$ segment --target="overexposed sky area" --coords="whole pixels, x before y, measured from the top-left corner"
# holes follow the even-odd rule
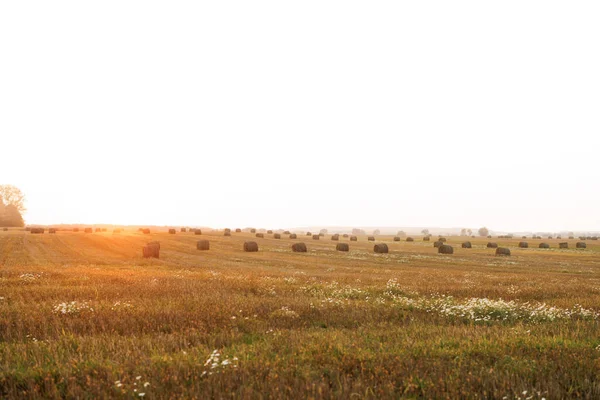
[[[227,1],[5,1],[0,3],[0,182],[18,186],[27,194],[27,223],[101,223],[285,228],[306,225],[488,227],[497,230],[599,230],[600,222],[600,3],[596,1]]]

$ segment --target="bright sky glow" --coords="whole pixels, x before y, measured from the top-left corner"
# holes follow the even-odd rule
[[[600,51],[600,4],[596,1],[377,1],[321,1],[271,1],[101,1],[8,1],[0,3],[0,182],[19,186],[28,197],[27,223],[101,223],[285,228],[305,225],[487,227],[498,230],[600,230]]]

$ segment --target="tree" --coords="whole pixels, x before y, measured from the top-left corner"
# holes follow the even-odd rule
[[[460,236],[465,236],[467,235],[467,231],[466,228],[462,228],[464,229],[461,229]]]
[[[8,227],[24,227],[24,221],[21,214],[17,208],[17,207],[10,203],[5,209],[4,216],[0,218],[4,220],[3,226]]]
[[[320,232],[320,234],[327,234],[328,230],[326,229],[321,229]]]
[[[472,236],[472,230],[470,229],[467,230],[468,236]]]
[[[16,187],[12,185],[0,185],[0,199],[3,199],[6,206],[11,205],[15,206],[17,210],[21,213],[27,211],[24,205],[25,197],[21,190]]]
[[[425,236],[429,235],[429,231],[428,229],[424,229],[420,232]]]
[[[380,235],[380,231],[379,229],[375,229],[373,232],[374,237],[375,236]]]
[[[405,237],[407,236],[406,232],[405,232],[401,230],[402,231],[398,231],[397,234],[397,236],[401,237]]]
[[[489,234],[489,229],[485,227],[483,227],[478,230],[479,236],[488,236]]]

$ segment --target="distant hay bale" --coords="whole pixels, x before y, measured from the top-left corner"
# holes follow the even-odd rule
[[[527,237],[526,236],[522,236],[522,239],[526,239]]]
[[[251,228],[250,231],[250,233],[256,233],[256,229],[255,228]]]
[[[118,234],[122,232],[122,230],[117,228],[113,230],[113,234]]]
[[[194,232],[195,235],[202,235],[202,233],[201,229],[195,229]]]
[[[373,236],[369,236],[368,239],[368,241],[375,241],[375,237]]]
[[[319,236],[324,237],[325,235],[325,233],[324,232],[320,232],[319,235]]]
[[[529,247],[527,242],[522,241],[520,242],[519,243],[519,248],[527,248]]]
[[[187,229],[186,228],[182,228],[181,227],[180,232],[185,233],[187,232]]]
[[[6,232],[8,231],[8,228],[5,227],[4,229],[3,227],[3,231]]]
[[[568,249],[568,243],[566,242],[561,242],[563,243],[559,243],[559,248],[562,249]]]
[[[490,235],[488,235],[487,238],[492,238],[492,236]]]
[[[552,236],[548,236],[548,239],[553,239],[553,237]]]
[[[498,256],[510,256],[511,254],[510,249],[501,247],[497,247],[496,250],[495,255]]]
[[[273,237],[275,239],[281,239],[281,234],[277,233],[275,233]]]
[[[240,233],[243,231],[239,228],[236,228],[235,231],[236,233]]]
[[[414,238],[411,237],[407,237],[406,241],[409,242],[414,242]]]
[[[468,242],[463,242],[461,246],[463,247],[461,248],[472,248],[472,245],[470,241],[466,241]]]
[[[258,238],[264,238],[264,234],[262,233],[256,233],[255,237],[256,236]]]
[[[344,239],[345,238],[348,238],[350,236],[347,234],[343,234]]]
[[[315,240],[320,240],[320,235],[312,235],[312,239]]]
[[[297,234],[290,234],[289,239],[297,239]]]
[[[247,252],[258,252],[258,244],[255,242],[251,241],[248,241],[244,242],[244,251]]]
[[[568,239],[570,240],[574,240],[574,236],[569,236]]]
[[[312,236],[312,233],[311,232],[307,232],[306,235],[307,236]]]
[[[576,244],[576,248],[579,249],[586,249],[587,246],[585,242],[577,242]]]
[[[84,231],[84,233],[91,233],[93,232],[92,228],[85,228]]]
[[[291,233],[291,232],[286,230],[286,231],[283,232],[283,234],[290,235]]]
[[[57,230],[56,228],[49,228],[48,233],[51,234],[56,234]]]
[[[170,234],[176,234],[176,229],[169,229],[168,232]]]
[[[347,252],[349,251],[349,244],[347,243],[338,243],[336,246],[336,250],[338,251]]]
[[[379,243],[381,244],[376,244],[374,247],[374,252],[377,253],[388,253],[389,251],[387,244],[383,243]]]
[[[596,241],[598,240],[598,237],[596,236],[594,236],[590,239]]]
[[[291,247],[293,252],[307,252],[307,247],[305,243],[301,242],[297,243],[293,243]]]
[[[198,241],[197,242],[197,250],[208,250],[210,249],[210,245],[208,240],[200,240]]]
[[[44,228],[30,228],[30,233],[33,234],[44,234],[45,230]]]
[[[271,230],[267,230],[267,234],[273,234],[273,231]]]
[[[355,235],[351,236],[350,237],[350,241],[357,241],[357,236],[353,236]]]
[[[224,236],[231,236],[231,232],[229,231],[225,231],[224,234]]]
[[[337,241],[339,240],[339,236],[338,234],[334,234],[333,236],[332,234],[331,240],[333,241]]]
[[[231,229],[227,228],[225,228],[224,231],[226,233],[231,233]]]
[[[95,228],[95,232],[97,233],[102,232],[102,229],[100,228]],[[146,233],[145,231],[144,233]]]
[[[434,248],[438,248],[443,245],[443,242],[437,241],[435,241],[434,244]]]
[[[157,242],[151,242],[149,243],[143,247],[143,257],[146,258],[159,258],[160,246],[161,245]]]
[[[393,240],[396,242],[402,241],[401,240],[401,238],[399,236],[395,236]]]
[[[79,228],[73,228],[73,230],[71,231],[75,232],[79,232]]]
[[[423,239],[423,241],[430,241],[430,237],[428,236],[424,236]]]
[[[563,238],[561,236],[557,236],[556,239],[560,240]]]
[[[151,233],[150,229],[146,228],[147,229],[143,229],[143,234],[149,234]]]
[[[443,244],[441,244],[438,248],[438,253],[441,254],[453,254],[453,247],[449,245]],[[443,243],[442,241],[441,243]]]
[[[31,228],[30,227],[26,227],[25,230],[25,231],[30,232],[31,230]]]
[[[447,239],[443,237],[441,237],[437,240],[440,241],[443,243],[446,243]]]
[[[550,248],[550,245],[546,243],[540,243],[539,246],[539,248],[543,248],[546,249]]]
[[[488,242],[487,244],[487,248],[498,248],[498,244],[494,242]]]

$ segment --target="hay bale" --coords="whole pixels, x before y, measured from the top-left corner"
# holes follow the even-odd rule
[[[267,230],[267,234],[273,234],[273,231],[271,230]]]
[[[176,229],[169,229],[168,233],[171,234],[176,234]]]
[[[527,242],[522,241],[520,242],[519,243],[519,248],[527,248],[529,247]]]
[[[334,234],[333,236],[332,234],[331,240],[333,241],[337,241],[339,240],[339,236],[338,234]]]
[[[311,232],[307,232],[306,235],[307,236],[312,236],[312,233]]]
[[[258,252],[258,245],[256,242],[250,241],[246,241],[244,244],[244,251],[247,252]]]
[[[210,245],[208,240],[200,240],[198,241],[197,242],[197,250],[208,250],[210,249]]]
[[[522,239],[526,239],[527,237],[526,236],[522,236]]]
[[[586,249],[587,246],[585,242],[577,242],[576,244],[576,248],[579,249]]]
[[[122,230],[117,228],[113,230],[113,234],[118,234],[122,232]]]
[[[325,233],[324,232],[320,232],[319,235],[319,236],[324,237],[325,235]]]
[[[180,228],[180,232],[185,233],[187,232],[187,229],[185,228]]]
[[[598,240],[598,237],[596,236],[594,236],[590,239],[596,241]]]
[[[496,248],[495,256],[510,256],[511,254],[510,249],[506,248],[498,247],[500,248]]]
[[[429,236],[425,236],[424,238],[423,236],[423,241],[430,241],[430,237]]]
[[[402,239],[398,236],[395,236],[393,240],[396,242],[400,242],[401,240]]]
[[[291,233],[291,232],[286,230],[286,231],[283,232],[283,234],[290,235]]]
[[[256,236],[258,238],[264,238],[264,234],[262,233],[256,233],[255,237]]]
[[[438,248],[438,253],[441,254],[453,254],[453,247],[449,245],[443,244],[443,242],[439,242],[442,243]]]
[[[492,238],[492,236],[490,235],[488,235],[487,238]]]
[[[159,258],[160,246],[161,245],[157,242],[151,242],[149,243],[143,247],[143,257],[146,258]]]
[[[343,234],[344,239],[345,238],[348,238],[350,236],[347,234]]]
[[[468,249],[472,248],[472,245],[470,241],[465,241],[467,242],[463,242],[461,246],[463,247],[461,248],[470,248]]]
[[[389,251],[387,244],[383,243],[379,243],[381,244],[376,244],[374,247],[374,252],[377,253],[388,253]]]
[[[349,251],[349,244],[345,243],[338,243],[336,246],[336,250],[338,251],[347,252]]]
[[[251,228],[250,231],[250,233],[256,233],[256,229],[255,228]]]
[[[235,233],[240,233],[243,231],[239,228],[236,228],[235,231]]]
[[[225,231],[224,234],[224,236],[226,236],[230,237],[231,236],[231,232],[229,231]]]
[[[539,246],[539,248],[543,248],[546,249],[550,248],[550,245],[546,243],[540,243]]]
[[[273,239],[281,239],[281,234],[277,233],[275,233],[273,237],[275,238]]]
[[[407,237],[406,241],[409,242],[414,242],[414,238],[411,237]]]
[[[441,237],[437,240],[440,241],[443,243],[446,243],[447,239],[443,237]]]
[[[368,239],[368,241],[375,241],[375,237],[373,236],[369,236]]]
[[[102,231],[102,229],[100,228],[95,228],[95,232],[97,233],[101,233]]]
[[[231,229],[227,228],[225,228],[224,231],[226,233],[231,233]]]
[[[91,233],[93,232],[92,228],[85,228],[84,231],[84,233]]]
[[[80,229],[78,228],[73,228],[72,231],[75,232],[79,232]]]
[[[566,242],[562,242],[560,243],[559,244],[559,248],[562,249],[568,249],[568,243]]]
[[[8,231],[8,228],[5,227],[4,229],[3,227],[3,231],[6,232]]]
[[[498,244],[495,242],[488,242],[487,244],[487,248],[498,248]]]
[[[289,239],[297,239],[297,234],[290,234]]]
[[[149,234],[151,233],[150,229],[146,228],[147,229],[143,229],[143,234]]]
[[[557,236],[556,239],[560,240],[563,238],[561,236]]]
[[[434,248],[438,248],[443,245],[443,242],[437,241],[435,242],[434,243]]]
[[[350,236],[350,241],[357,241],[357,236]]]
[[[294,243],[291,247],[293,252],[307,252],[307,247],[305,243],[301,242],[297,243]]]
[[[33,234],[44,234],[45,230],[44,228],[30,228],[30,233]]]
[[[554,238],[550,235],[549,237],[548,235],[548,239],[552,239]]]
[[[194,232],[195,235],[202,235],[202,233],[201,229],[195,229]]]
[[[48,233],[51,234],[56,234],[57,230],[56,228],[49,228]]]
[[[318,240],[320,239],[320,235],[312,235],[312,239],[314,240]]]
[[[568,239],[570,240],[574,240],[574,236],[569,236]]]

